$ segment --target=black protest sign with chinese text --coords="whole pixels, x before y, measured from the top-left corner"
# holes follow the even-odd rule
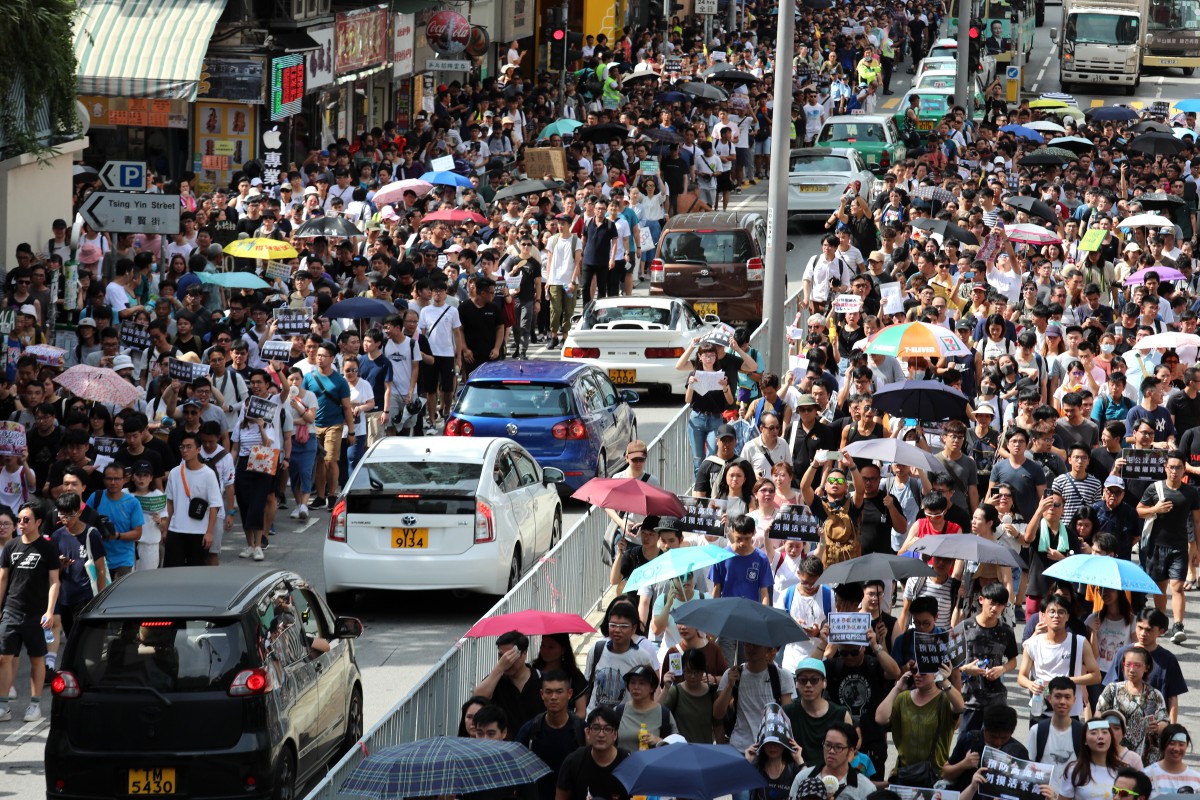
[[[938,672],[942,665],[949,660],[948,633],[925,633],[918,631],[914,631],[915,660],[917,667],[917,672],[923,674],[933,674]]]
[[[1122,457],[1126,462],[1120,473],[1125,480],[1136,479],[1153,481],[1165,479],[1165,467],[1168,454],[1168,450],[1148,449],[1122,449]]]
[[[200,377],[205,377],[210,373],[209,365],[190,362],[172,358],[168,360],[168,374],[171,379],[190,384]]]
[[[124,439],[116,437],[97,437],[94,441],[94,445],[97,455],[111,457],[116,455],[119,450],[125,443]]]
[[[275,413],[279,407],[278,403],[272,398],[265,398],[254,396],[247,396],[245,404],[245,415],[247,419],[265,419],[269,421],[273,420]]]
[[[121,323],[120,334],[120,345],[130,348],[141,350],[148,349],[151,345],[150,335],[148,325],[139,324],[127,319]]]
[[[291,342],[277,339],[272,339],[263,343],[261,349],[261,357],[265,360],[280,360],[287,361],[291,356]]]
[[[680,495],[679,499],[687,513],[680,519],[683,530],[695,533],[714,536],[724,536],[722,517],[725,501],[706,498],[698,498]]]
[[[295,335],[308,335],[312,330],[313,309],[309,308],[296,309],[288,308],[276,308],[273,312],[276,323],[276,333],[286,336]]]
[[[790,506],[778,511],[773,518],[767,536],[773,539],[781,539],[814,543],[820,543],[822,536],[822,527],[820,521],[804,506]]]
[[[979,789],[979,796],[999,800],[1043,800],[1039,790],[1040,786],[1051,782],[1053,771],[1053,765],[1022,760],[992,747],[985,747],[981,756],[980,767],[986,769],[985,778]]]
[[[948,633],[947,657],[952,667],[959,668],[966,662],[967,654],[966,649],[965,620],[952,627]]]

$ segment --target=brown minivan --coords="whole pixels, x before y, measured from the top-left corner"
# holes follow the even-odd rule
[[[753,330],[762,319],[767,227],[763,214],[746,211],[723,211],[680,214],[672,217],[662,231],[650,272],[651,294],[662,294],[688,300],[699,315],[714,314],[731,325],[747,325]]]

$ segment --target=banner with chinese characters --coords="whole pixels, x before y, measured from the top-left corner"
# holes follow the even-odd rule
[[[416,26],[415,15],[398,13],[394,15],[393,30],[393,77],[401,78],[413,75],[415,60],[415,30]]]
[[[334,41],[334,26],[326,25],[306,29],[306,33],[318,44],[317,49],[306,52],[305,59],[307,71],[307,90],[312,91],[331,84],[334,79],[333,47]]]
[[[980,767],[986,769],[984,782],[980,785],[978,794],[982,797],[998,800],[1041,800],[1042,796],[1038,787],[1052,783],[1053,765],[1022,760],[992,747],[985,747],[981,756]]]
[[[304,56],[300,54],[289,54],[271,59],[269,98],[270,120],[283,120],[300,112],[305,90],[305,78],[306,74]]]
[[[185,101],[163,100],[140,98],[116,98],[93,96],[79,96],[79,101],[87,108],[90,123],[95,126],[138,126],[181,129],[186,130],[188,126],[188,105]]]
[[[268,192],[285,180],[281,177],[284,166],[284,147],[288,137],[289,121],[286,119],[279,121],[268,120],[269,112],[264,106],[258,141],[256,157],[262,165],[263,190]]]

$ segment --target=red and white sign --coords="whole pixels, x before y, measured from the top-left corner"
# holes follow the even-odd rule
[[[412,75],[414,71],[415,39],[415,14],[394,14],[393,31],[393,76],[398,78]]]
[[[442,10],[436,13],[429,20],[426,27],[426,35],[428,44],[433,51],[441,55],[453,55],[463,52],[469,43],[471,35],[471,27],[467,18],[458,12]]]

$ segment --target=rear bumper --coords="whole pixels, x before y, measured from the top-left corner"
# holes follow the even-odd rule
[[[1076,70],[1062,69],[1060,73],[1060,80],[1064,82],[1121,86],[1133,86],[1138,78],[1137,73],[1081,71]]]
[[[439,590],[463,590],[491,594],[504,594],[507,588],[508,569],[511,552],[503,552],[501,547],[511,547],[498,542],[475,544],[462,553],[454,555],[420,556],[409,553],[393,559],[386,554],[357,552],[346,543],[325,539],[322,560],[327,592],[367,589],[398,591]]]
[[[607,373],[610,370],[636,370],[636,380],[631,383],[613,383],[619,388],[635,388],[668,387],[672,392],[682,394],[686,389],[688,373],[674,369],[674,360],[663,360],[664,363],[649,360],[633,361],[617,361],[602,359],[584,359],[562,357],[562,361],[567,361],[592,365]],[[559,466],[550,460],[544,461],[538,456],[539,463],[543,465]]]

